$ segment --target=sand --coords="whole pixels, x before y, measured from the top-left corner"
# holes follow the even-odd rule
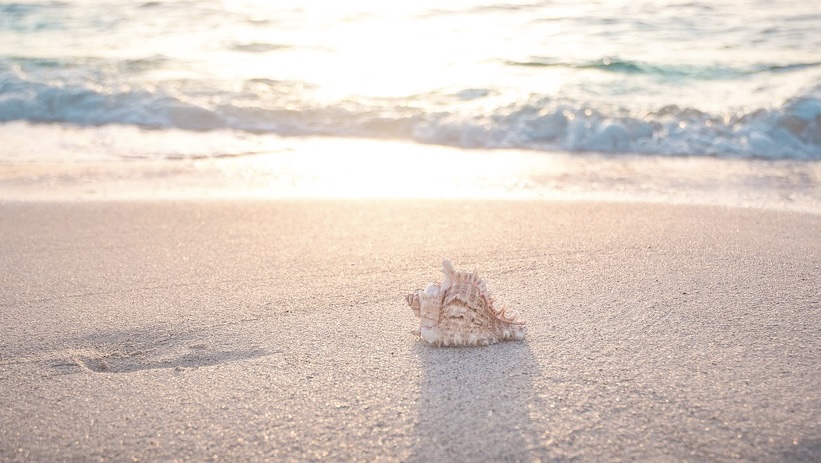
[[[590,202],[460,201],[224,201],[0,202],[0,461],[820,461],[821,452],[821,215],[736,208]],[[471,349],[431,348],[410,335],[415,321],[402,296],[436,278],[443,257],[463,268],[478,268],[494,291],[529,320],[527,340]]]

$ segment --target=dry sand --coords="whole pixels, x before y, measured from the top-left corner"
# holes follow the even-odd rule
[[[5,461],[507,461],[820,461],[821,445],[821,216],[749,209],[581,202],[333,201],[93,202],[0,203],[0,460]],[[523,313],[531,326],[526,341],[469,349],[431,348],[409,334],[416,321],[402,299],[404,294],[435,279],[442,258],[451,258],[458,267],[480,269],[498,296]]]

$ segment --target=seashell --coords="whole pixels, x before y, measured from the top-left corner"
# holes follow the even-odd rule
[[[506,340],[523,340],[527,330],[525,321],[521,320],[516,313],[504,307],[498,308],[484,281],[480,279],[477,272],[456,271],[449,260],[444,260],[442,271],[445,276],[441,284],[429,284],[425,290],[419,289],[407,295],[405,300],[420,320],[419,330],[413,331],[429,344],[440,346],[476,346],[487,345]]]

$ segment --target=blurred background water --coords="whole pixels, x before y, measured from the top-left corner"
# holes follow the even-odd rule
[[[138,2],[107,0],[33,0],[0,4],[0,136],[6,140],[0,159],[25,159],[48,155],[81,158],[91,152],[114,158],[171,158],[232,155],[268,150],[284,137],[329,136],[402,140],[416,143],[487,149],[512,148],[541,151],[625,153],[780,159],[821,159],[821,2],[780,0],[691,1],[681,0],[632,0],[497,2],[478,0],[391,2],[365,0],[288,2],[255,0],[194,0]],[[39,147],[29,144],[32,137],[42,140]]]

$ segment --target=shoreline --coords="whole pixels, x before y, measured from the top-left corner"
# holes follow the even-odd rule
[[[721,207],[591,202],[431,200],[225,200],[0,202],[0,252],[5,257],[0,292],[0,407],[0,459],[11,461],[69,459],[300,460],[321,459],[411,461],[470,459],[813,461],[821,455],[817,437],[821,426],[819,301],[821,260],[819,215]],[[464,269],[477,268],[497,296],[521,312],[530,324],[526,340],[470,349],[431,348],[410,335],[415,321],[403,294],[436,279],[443,257]]]
[[[300,141],[284,152],[228,157],[167,160],[0,163],[0,200],[12,201],[203,200],[370,200],[461,200],[588,201],[719,206],[792,211],[821,214],[821,161],[755,160],[691,157],[649,157],[637,155],[612,155],[466,150],[381,141],[324,140],[310,139]],[[335,156],[335,143],[348,151],[345,157]]]

